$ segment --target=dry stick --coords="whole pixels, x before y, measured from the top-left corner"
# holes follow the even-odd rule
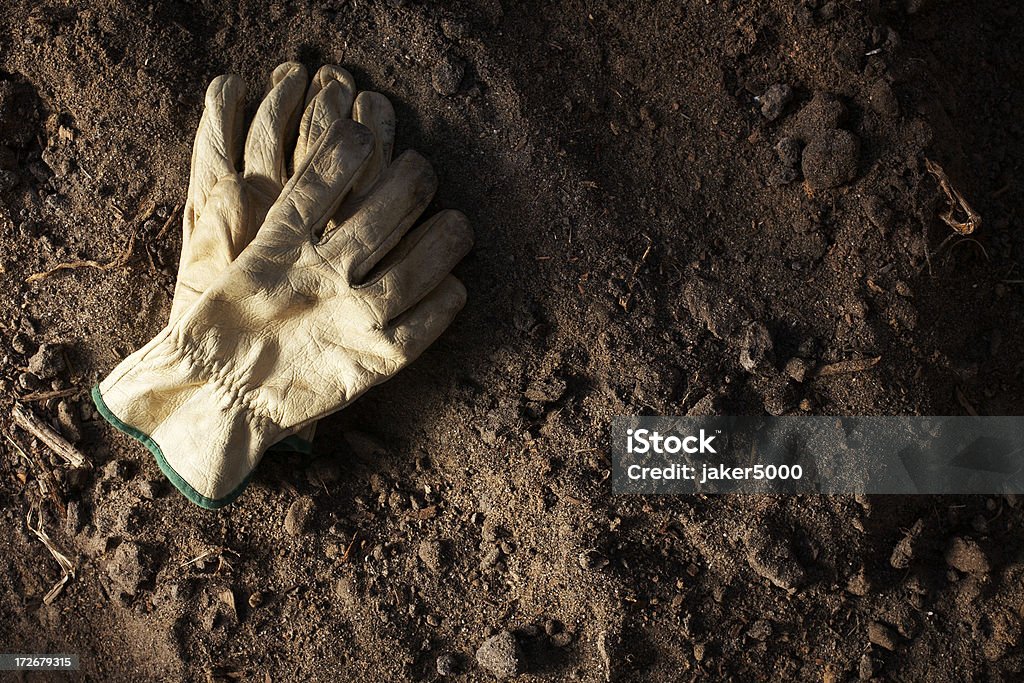
[[[35,392],[20,397],[20,401],[42,401],[54,398],[60,398],[70,396],[79,392],[81,390],[77,387],[72,387],[67,389],[59,390]]]
[[[74,578],[76,569],[74,564],[67,555],[60,551],[47,534],[43,526],[42,510],[34,504],[29,510],[26,517],[26,523],[28,527],[43,543],[60,566],[63,573],[62,577],[46,594],[43,598],[44,603],[50,605],[59,595],[68,581]],[[32,511],[36,510],[37,520],[37,526],[32,525]]]
[[[153,239],[157,241],[161,240],[172,224],[182,207],[183,205],[177,204],[168,216],[164,224]]]
[[[953,187],[947,175],[941,166],[937,163],[925,158],[925,167],[936,179],[947,198],[949,205],[946,211],[941,214],[940,218],[950,227],[960,234],[965,235],[973,233],[981,224],[981,217],[967,202],[959,191]],[[958,220],[955,215],[958,210],[965,216],[965,221]]]
[[[12,417],[15,423],[40,440],[58,455],[66,460],[75,467],[92,467],[90,463],[84,454],[48,425],[23,406],[19,404],[15,404],[12,410]]]

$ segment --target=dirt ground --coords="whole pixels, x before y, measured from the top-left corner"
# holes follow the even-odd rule
[[[11,440],[0,441],[0,652],[79,653],[85,680],[365,681],[492,680],[503,671],[524,681],[1018,681],[1024,679],[1024,507],[1017,497],[615,497],[609,489],[608,424],[618,414],[1024,414],[1024,117],[1024,9],[1014,0],[711,0],[561,3],[259,0],[148,3],[0,0],[0,425]],[[87,389],[162,327],[169,313],[192,138],[210,78],[235,71],[259,94],[272,67],[285,59],[345,65],[363,88],[381,90],[397,105],[398,149],[417,148],[441,176],[436,208],[461,208],[474,224],[477,246],[455,271],[470,291],[468,306],[441,340],[409,369],[320,425],[314,458],[269,456],[239,502],[214,514],[193,506],[164,482],[149,453],[97,417]],[[95,467],[73,470],[9,421],[17,400],[76,440]],[[948,203],[925,159],[938,163],[983,221],[971,236],[958,235],[940,218]],[[38,505],[48,534],[77,564],[76,576],[50,605],[42,600],[61,571],[24,519]],[[29,275],[75,259],[114,260],[136,239],[126,266],[68,271],[28,284]],[[869,370],[815,378],[824,363],[877,358]]]

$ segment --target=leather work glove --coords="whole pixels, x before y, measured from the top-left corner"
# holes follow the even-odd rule
[[[239,77],[231,75],[217,77],[208,88],[204,112],[195,137],[183,224],[182,251],[169,321],[177,320],[252,240],[273,202],[278,198],[294,167],[298,167],[311,143],[334,121],[350,117],[368,127],[374,135],[374,149],[351,195],[364,195],[390,161],[394,141],[395,117],[391,103],[381,94],[369,91],[357,95],[353,78],[344,68],[326,65],[318,71],[307,91],[306,69],[299,63],[289,62],[279,65],[271,75],[270,87],[249,128],[242,148],[242,115],[245,99],[245,85]],[[310,453],[316,423],[276,445],[275,449]],[[234,160],[243,158],[243,168]],[[286,153],[293,142],[294,153]]]
[[[369,128],[340,116],[302,150],[302,158],[249,245],[207,283],[202,294],[148,344],[125,359],[92,392],[100,413],[116,427],[142,442],[155,456],[164,474],[192,501],[211,510],[229,503],[240,494],[267,447],[352,402],[369,388],[388,379],[412,361],[444,331],[465,302],[465,288],[449,271],[470,250],[473,235],[465,217],[457,211],[443,211],[413,228],[435,193],[437,179],[429,163],[415,151],[407,151],[389,165],[379,164],[377,182],[367,183],[362,175],[374,173],[377,141]]]

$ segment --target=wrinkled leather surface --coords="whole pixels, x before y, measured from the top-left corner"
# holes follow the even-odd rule
[[[334,121],[351,117],[374,132],[374,152],[361,170],[349,202],[367,192],[391,160],[396,119],[391,103],[381,93],[361,92],[357,98],[355,82],[346,70],[329,64],[320,68],[307,88],[306,69],[300,64],[289,62],[279,65],[271,76],[268,91],[250,125],[240,160],[245,88],[239,77],[227,75],[216,78],[208,88],[203,115],[198,128],[193,148],[189,188],[183,218],[182,250],[170,319],[177,320],[250,242],[296,166],[301,163],[310,147]],[[306,443],[313,441],[315,422],[296,434]],[[287,153],[294,142],[294,151]]]
[[[244,482],[270,444],[339,409],[406,366],[440,335],[465,303],[465,288],[449,272],[470,249],[473,235],[463,214],[447,210],[412,228],[433,197],[437,179],[427,160],[410,150],[389,165],[391,135],[381,134],[388,117],[368,117],[373,130],[346,117],[345,96],[316,99],[342,81],[331,78],[307,99],[295,152],[295,169],[247,247],[238,249],[259,213],[264,190],[286,174],[277,139],[265,127],[247,137],[244,172],[224,168],[238,135],[196,135],[220,155],[215,161],[194,158],[188,210],[194,225],[187,243],[189,258],[184,283],[192,299],[150,343],[124,360],[99,386],[107,406],[121,421],[151,437],[175,472],[200,495],[215,501],[229,496]],[[222,114],[208,116],[213,128],[236,131],[240,95],[232,91],[234,80],[216,80],[207,95],[207,113],[219,107]],[[274,96],[285,75],[265,101],[285,103],[268,121],[282,121],[295,98],[290,85]],[[364,106],[380,109],[382,98],[367,96]],[[207,225],[216,225],[210,236],[199,233]],[[210,211],[221,219],[207,223]]]

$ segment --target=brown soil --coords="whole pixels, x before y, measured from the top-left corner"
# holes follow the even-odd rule
[[[788,0],[659,2],[467,3],[270,0],[146,3],[0,0],[0,423],[43,467],[26,463],[5,438],[0,446],[0,500],[7,531],[0,540],[0,652],[78,652],[88,680],[489,680],[475,653],[496,632],[481,659],[497,669],[518,663],[522,680],[1013,681],[1024,677],[1022,511],[1018,498],[636,498],[610,495],[607,430],[612,415],[641,413],[1020,414],[1024,411],[1024,207],[1022,145],[1024,12],[1014,0]],[[412,367],[320,426],[316,459],[270,456],[239,503],[217,513],[203,512],[169,489],[147,452],[96,417],[86,391],[122,358],[158,332],[167,317],[180,239],[175,228],[157,240],[161,226],[185,196],[191,141],[208,80],[235,71],[258,93],[273,66],[286,59],[342,65],[397,104],[400,149],[414,146],[432,160],[442,179],[436,205],[464,209],[476,228],[477,248],[456,270],[471,294],[468,306],[445,336]],[[96,467],[74,473],[6,419],[15,398],[68,386],[73,396],[29,403],[71,436],[82,416],[80,444]],[[78,564],[77,576],[50,606],[41,599],[59,575],[57,565],[24,523],[45,468],[58,488],[43,505],[48,533]],[[971,237],[956,236],[938,217],[947,204],[924,159],[938,162],[984,221]],[[796,382],[783,368],[879,356],[879,364],[862,372]],[[28,285],[27,276],[65,261],[117,259],[133,233],[139,238],[126,268],[75,270]],[[23,373],[40,343],[62,343],[69,368],[39,382]],[[312,509],[308,521],[285,517],[296,500]]]

